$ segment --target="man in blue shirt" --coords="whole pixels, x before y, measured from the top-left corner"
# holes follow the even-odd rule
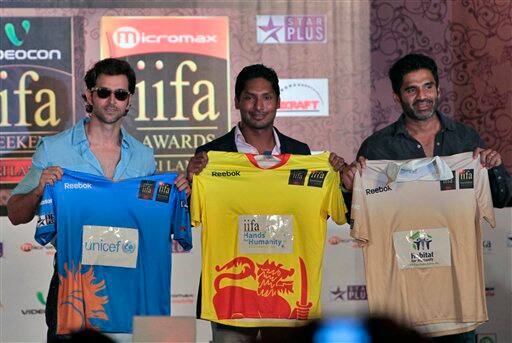
[[[14,225],[28,222],[33,219],[47,183],[52,185],[63,176],[62,168],[99,175],[115,180],[151,175],[155,172],[155,162],[152,151],[126,132],[121,126],[123,117],[128,113],[135,90],[136,80],[135,72],[127,62],[121,60],[108,58],[98,62],[85,74],[86,91],[85,96],[87,103],[86,110],[91,116],[81,120],[73,127],[54,136],[42,138],[38,143],[29,172],[13,191],[7,205],[8,217]],[[50,286],[46,307],[46,320],[48,327],[48,339],[55,334],[56,324],[56,307],[58,279],[54,272]],[[186,179],[179,176],[174,183],[180,189],[189,189]]]

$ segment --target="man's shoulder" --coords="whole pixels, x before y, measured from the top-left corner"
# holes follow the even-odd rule
[[[380,129],[376,131],[364,140],[363,144],[367,143],[378,143],[386,140],[392,138],[395,134],[398,121],[395,121]]]
[[[281,132],[277,131],[280,141],[281,145],[285,144],[285,145],[290,147],[296,150],[305,150],[310,151],[310,150],[309,146],[305,143],[303,142],[283,134]]]
[[[39,144],[45,143],[44,144],[48,149],[63,148],[67,148],[71,146],[72,142],[73,131],[74,127],[72,127],[67,129],[56,134],[43,137],[42,136],[38,143]]]
[[[468,134],[478,135],[477,131],[470,125],[454,119],[445,115],[444,114],[445,126],[446,126],[451,129],[451,130],[463,135]]]
[[[196,152],[206,151],[204,152],[213,151],[233,151],[233,152],[237,151],[235,142],[234,133],[234,129],[233,129],[223,135],[205,144],[198,147]]]
[[[132,149],[135,153],[144,155],[152,157],[153,155],[153,149],[145,145],[137,139],[125,131],[125,135],[124,139],[129,143],[130,149]]]

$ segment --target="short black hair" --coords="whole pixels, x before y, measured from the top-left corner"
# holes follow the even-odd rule
[[[245,87],[247,82],[253,79],[259,78],[263,78],[271,83],[272,87],[278,98],[280,95],[279,82],[278,77],[274,69],[267,67],[262,64],[255,64],[244,67],[237,76],[235,86],[235,95],[237,100],[240,100],[240,96]]]
[[[393,92],[396,94],[400,94],[400,89],[403,83],[403,77],[408,73],[422,69],[426,69],[430,71],[434,78],[437,87],[439,86],[439,82],[438,71],[436,63],[433,59],[425,55],[419,54],[409,54],[396,61],[389,70],[388,75],[392,85]]]
[[[125,75],[128,80],[128,91],[133,95],[135,91],[136,79],[135,73],[129,63],[123,60],[112,58],[107,58],[97,62],[92,68],[87,71],[84,80],[88,90],[96,86],[96,81],[100,74],[111,75]]]

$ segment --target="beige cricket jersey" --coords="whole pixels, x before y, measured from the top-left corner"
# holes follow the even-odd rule
[[[371,313],[391,316],[431,336],[447,335],[473,330],[488,319],[485,297],[482,250],[482,230],[479,222],[484,217],[494,228],[495,222],[487,170],[468,152],[451,156],[402,161],[376,160],[368,162],[361,178],[356,172],[353,195],[351,236],[363,245],[368,300]]]

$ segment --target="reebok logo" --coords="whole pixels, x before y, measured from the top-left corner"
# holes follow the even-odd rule
[[[220,172],[212,171],[211,176],[218,177],[226,177],[241,176],[240,171],[224,171]]]
[[[64,189],[92,189],[92,184],[88,183],[84,183],[78,182],[76,183],[64,183]]]
[[[365,191],[367,195],[380,193],[390,191],[392,191],[392,188],[389,186],[382,187],[378,186],[380,187],[370,189],[366,189]]]

